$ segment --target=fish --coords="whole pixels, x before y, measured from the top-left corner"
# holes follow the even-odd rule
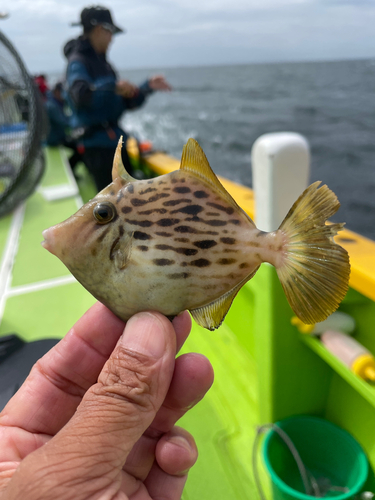
[[[226,190],[214,173],[200,145],[192,138],[183,147],[180,169],[151,179],[136,180],[127,173],[121,159],[122,138],[113,157],[112,182],[68,219],[44,231],[42,245],[61,260],[78,281],[98,300],[125,322],[135,313],[152,309],[172,318],[187,309],[198,324],[212,331],[221,325],[236,295],[243,285],[253,277],[261,264],[267,262],[274,266],[292,310],[304,323],[313,324],[322,321],[336,310],[348,290],[350,267],[348,252],[333,240],[344,223],[325,223],[338,209],[340,204],[335,194],[318,180],[305,190],[291,208],[278,230],[269,233],[259,230],[251,219]]]

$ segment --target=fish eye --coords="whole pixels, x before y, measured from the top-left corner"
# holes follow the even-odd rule
[[[112,221],[116,215],[116,210],[113,204],[111,203],[99,203],[94,207],[93,212],[93,214],[96,220],[99,224],[106,224]]]

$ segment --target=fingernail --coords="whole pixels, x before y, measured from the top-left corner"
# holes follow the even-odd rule
[[[150,313],[144,312],[146,313],[139,313],[128,320],[123,334],[120,340],[120,344],[130,350],[149,356],[161,358],[166,348],[166,341],[164,328],[161,322],[157,317]]]
[[[186,439],[181,436],[173,436],[168,439],[168,442],[183,448],[191,453],[193,450],[190,444]]]

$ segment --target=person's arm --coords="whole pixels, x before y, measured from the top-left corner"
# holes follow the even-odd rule
[[[134,109],[141,106],[149,95],[156,91],[168,91],[172,90],[172,88],[162,75],[157,75],[148,79],[144,82],[138,87],[134,87],[133,95],[129,96],[126,95],[124,91],[123,95],[125,101],[125,105],[127,109]]]
[[[116,83],[112,76],[105,77],[98,82],[94,82],[90,76],[84,64],[78,61],[73,61],[68,66],[67,74],[68,92],[73,103],[76,108],[85,108],[94,110],[103,109],[107,109],[113,106],[121,105],[121,100],[116,93]]]
[[[129,82],[125,81],[119,81],[117,84],[117,90],[118,94],[122,96],[124,104],[125,109],[135,109],[139,107],[144,103],[146,99],[153,91],[149,85],[148,79],[144,83],[137,87]]]
[[[91,106],[93,90],[93,83],[84,65],[77,61],[68,64],[67,74],[68,94],[74,105],[78,108]]]

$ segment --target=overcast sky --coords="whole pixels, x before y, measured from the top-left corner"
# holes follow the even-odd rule
[[[133,1],[113,0],[102,4],[111,9],[115,23],[126,29],[128,33],[115,36],[108,56],[117,69],[145,68],[160,68],[172,66],[202,65],[261,62],[375,58],[375,0],[137,0]],[[93,3],[79,0],[7,0],[1,3],[0,11],[9,13],[9,18],[0,21],[0,28],[19,50],[30,72],[63,72],[65,63],[62,53],[62,47],[67,40],[79,35],[81,29],[70,27],[70,23],[78,20],[82,8]]]

